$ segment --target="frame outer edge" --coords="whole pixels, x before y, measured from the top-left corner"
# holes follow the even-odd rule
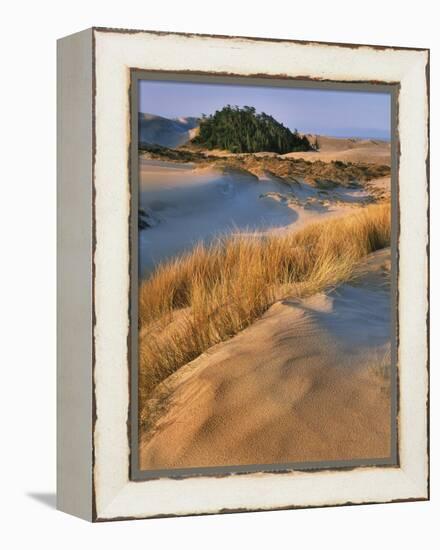
[[[427,454],[428,462],[427,485],[427,495],[422,495],[410,498],[383,501],[386,502],[408,502],[429,499],[429,392],[427,405],[428,407],[428,445]],[[143,519],[142,517],[134,516],[97,517],[96,511],[92,511],[92,519],[96,521],[109,521],[127,519]],[[145,32],[155,34],[151,31],[128,31],[112,29],[94,28],[91,33],[117,32],[115,33],[140,33]],[[407,50],[428,52],[428,59],[426,67],[427,71],[427,88],[428,102],[429,100],[429,50],[425,49],[409,48]],[[223,509],[215,513],[229,513],[259,511],[258,509]],[[428,198],[429,202],[429,142],[428,144],[427,168]],[[337,505],[368,504],[380,503],[378,502],[363,503],[359,502],[346,502]],[[157,516],[143,516],[146,517],[171,517],[178,516],[181,514],[161,514]],[[290,507],[270,508],[273,509],[281,509],[302,508],[303,506],[288,506]],[[428,296],[428,305],[427,320],[429,324],[429,293]],[[427,118],[428,120],[428,140],[429,138],[429,106]],[[429,229],[428,232],[428,241],[427,254],[429,258]],[[235,37],[230,37],[212,36],[212,38],[233,38]],[[368,47],[368,45],[354,45],[354,47]],[[353,45],[340,44],[341,46],[348,47],[353,47]],[[94,242],[94,233],[92,228],[92,234],[91,242]],[[310,42],[310,44],[324,44],[326,43],[314,42]],[[397,48],[389,47],[389,49],[400,49],[404,50],[406,48]],[[244,37],[247,40],[255,40],[254,38]],[[165,34],[185,34],[183,33],[162,33]],[[195,36],[205,36],[203,35],[187,35],[188,37]],[[192,515],[206,515],[203,513],[201,514],[189,514]],[[382,49],[382,47],[376,47],[372,46],[373,48]],[[94,141],[91,149],[94,151]],[[94,117],[94,112],[92,112],[91,119]],[[428,357],[428,370],[429,368],[429,355]],[[429,203],[428,205],[428,217],[429,215]],[[316,506],[304,506],[305,508]],[[428,282],[428,293],[429,291],[429,280]],[[428,382],[428,393],[429,391],[429,380]],[[214,513],[212,512],[207,512],[207,514]],[[90,278],[93,279],[93,273]],[[428,332],[428,340],[429,338],[429,330]],[[298,42],[296,41],[288,41],[291,42]],[[339,44],[332,44],[333,45],[339,45]],[[91,57],[93,57],[93,52]],[[336,506],[332,504],[331,506]]]
[[[61,39],[57,43],[57,509],[90,521],[93,519],[92,508],[92,291],[92,76],[92,30],[88,29]]]

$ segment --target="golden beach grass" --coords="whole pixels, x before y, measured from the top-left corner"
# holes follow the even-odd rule
[[[198,245],[190,252],[162,264],[141,284],[139,298],[140,337],[139,342],[139,390],[140,406],[150,396],[152,389],[181,367],[194,359],[214,345],[230,338],[254,322],[276,301],[284,297],[300,297],[313,294],[348,280],[359,260],[368,254],[390,245],[390,204],[369,205],[345,217],[314,223],[299,231],[266,236],[232,235],[220,238],[210,246]]]

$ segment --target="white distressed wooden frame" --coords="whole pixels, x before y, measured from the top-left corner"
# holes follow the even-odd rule
[[[428,50],[330,44],[100,29],[91,29],[59,41],[59,267],[58,444],[58,508],[93,521],[147,517],[395,501],[429,498],[428,429],[428,150]],[[398,126],[400,145],[399,172],[399,416],[399,467],[362,467],[351,470],[301,471],[279,474],[255,473],[218,477],[166,478],[142,481],[129,480],[129,368],[128,345],[129,313],[129,225],[130,203],[129,164],[129,91],[130,69],[203,72],[224,74],[305,77],[324,80],[399,83]]]

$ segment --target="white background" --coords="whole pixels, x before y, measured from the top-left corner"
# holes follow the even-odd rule
[[[439,34],[434,2],[428,0],[406,3],[400,1],[290,0],[251,1],[225,0],[218,2],[187,0],[141,1],[42,0],[10,3],[2,5],[0,112],[0,218],[1,252],[0,286],[1,450],[0,543],[3,548],[98,548],[110,548],[249,549],[267,548],[332,549],[438,548],[439,541],[439,447],[436,435],[440,407],[437,400],[439,348],[436,327],[440,327],[438,280],[440,276],[436,240],[439,233],[438,197],[438,152]],[[55,129],[56,89],[55,57],[56,39],[93,25],[129,28],[423,47],[431,48],[431,124],[432,286],[431,301],[432,315],[431,400],[432,502],[427,502],[171,519],[90,524],[55,511],[55,253],[56,231],[55,200],[56,142]]]

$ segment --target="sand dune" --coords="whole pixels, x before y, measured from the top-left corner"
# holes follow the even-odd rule
[[[289,153],[283,156],[287,158],[301,158],[312,161],[317,160],[321,160],[325,162],[329,162],[337,160],[344,162],[358,162],[380,164],[387,165],[391,165],[391,149],[390,142],[380,140],[347,138],[336,138],[325,136],[317,136],[319,144],[319,151]]]
[[[390,332],[389,250],[373,254],[361,267],[356,280],[342,285],[333,291],[300,300],[287,299],[276,303],[256,322],[229,340],[212,347],[192,362],[185,365],[154,389],[141,414],[147,425],[143,425],[140,442],[140,468],[149,469],[382,458],[390,456],[390,394],[389,390]],[[263,164],[260,170],[250,170],[246,163],[229,163],[171,162],[140,156],[140,205],[154,221],[154,225],[140,232],[141,274],[146,276],[157,263],[190,250],[200,241],[208,244],[220,234],[277,233],[299,229],[325,217],[338,217],[371,201],[389,200],[390,176],[367,180],[355,185],[330,182],[329,186],[311,181],[306,172],[292,178],[278,176]],[[329,138],[320,138],[320,151],[285,155],[315,160],[389,164],[390,148],[386,142]]]
[[[323,136],[307,135],[312,144],[317,136],[319,144],[319,151],[293,152],[281,155],[271,152],[261,152],[252,154],[258,157],[262,157],[299,158],[310,161],[320,160],[326,162],[337,161],[357,163],[357,162],[390,166],[391,162],[391,147],[390,142],[383,140],[352,138],[339,138],[327,136]],[[229,151],[214,149],[216,150],[202,150],[203,154],[219,157],[233,157],[238,155]],[[185,149],[186,145],[182,147]]]
[[[140,206],[154,222],[154,226],[140,232],[139,236],[141,271],[143,277],[159,262],[191,249],[199,242],[208,243],[223,233],[269,232],[299,229],[316,220],[343,214],[369,200],[370,192],[361,187],[352,189],[345,187],[336,187],[330,190],[319,189],[304,182],[291,185],[272,175],[266,174],[258,178],[246,171],[232,170],[223,171],[213,167],[199,168],[190,163],[175,163],[152,160],[140,157]]]
[[[140,440],[140,465],[142,469],[274,463],[365,458],[382,458],[390,455],[390,408],[388,367],[390,339],[390,307],[389,284],[390,250],[374,253],[361,265],[356,279],[330,292],[301,300],[284,300],[274,304],[261,319],[230,340],[215,346],[168,378],[155,391],[147,405],[157,415],[151,417],[150,429]]]

